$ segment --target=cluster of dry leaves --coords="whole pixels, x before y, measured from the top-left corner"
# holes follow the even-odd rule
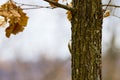
[[[26,26],[28,21],[28,16],[27,18],[26,13],[24,13],[21,7],[17,6],[14,2],[10,1],[9,1],[4,4],[0,6],[0,16],[4,17],[0,19],[0,26],[3,26],[7,23],[9,23],[9,27],[8,25],[5,30],[6,34],[7,35],[5,36],[9,38],[11,34],[15,34],[14,35],[18,33],[18,32],[22,32],[23,31],[25,26]]]

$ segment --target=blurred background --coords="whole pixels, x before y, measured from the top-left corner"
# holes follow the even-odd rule
[[[71,57],[68,48],[68,43],[71,39],[71,25],[69,21],[67,20],[66,15],[66,10],[60,9],[61,8],[51,9],[42,8],[40,9],[35,9],[25,10],[25,11],[29,17],[29,21],[27,26],[23,32],[16,35],[12,35],[10,38],[6,38],[5,35],[4,28],[0,28],[0,80],[71,80],[71,61],[70,63]],[[103,80],[120,80],[119,73],[120,75],[120,68],[119,70],[120,64],[120,39],[119,35],[120,31],[120,9],[118,8],[112,8],[108,7],[108,8],[111,12],[110,16],[103,19],[102,40],[102,53],[103,59],[102,57],[103,62],[103,66],[102,70],[103,76]],[[29,4],[36,5],[44,6],[48,6],[48,3],[47,3],[42,0],[13,0],[19,3]],[[120,0],[111,0],[111,4],[120,5]],[[109,0],[102,0],[103,4],[108,4]],[[8,0],[0,0],[0,4],[2,4],[6,2]],[[25,7],[27,6],[22,6]]]
[[[102,38],[102,58],[103,56],[102,61],[102,72],[103,80],[120,80],[120,75],[119,77],[120,71],[120,8],[108,7],[108,10],[110,10],[110,14],[111,13],[109,17],[103,19],[103,23]],[[120,0],[111,0],[110,4],[116,5],[120,5]],[[103,2],[103,4],[105,4],[109,3],[110,0],[102,0]],[[103,8],[105,8],[104,6]]]

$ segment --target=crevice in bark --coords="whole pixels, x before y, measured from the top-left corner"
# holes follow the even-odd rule
[[[101,75],[101,38],[102,22],[102,18],[99,17],[102,15],[102,9],[101,0],[73,0],[73,7],[77,9],[78,10],[74,13],[72,13],[72,17],[73,17],[71,22],[72,24],[72,57],[72,80],[102,80]]]

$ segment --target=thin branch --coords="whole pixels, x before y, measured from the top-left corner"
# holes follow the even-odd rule
[[[45,8],[53,9],[55,8],[48,6],[44,7],[42,6],[38,6],[40,7],[28,8],[21,8],[24,10],[36,9]]]
[[[58,7],[63,8],[67,10],[74,11],[74,9],[73,8],[59,3],[52,0],[43,0],[54,5]]]
[[[115,5],[109,4],[110,5],[106,4],[101,5],[104,6],[108,6],[118,8],[120,8],[120,6],[119,5]]]
[[[46,8],[53,9],[57,7],[46,6],[42,6],[29,4],[19,3],[14,1],[14,3],[19,5],[22,6],[29,6],[33,8],[23,8],[23,10],[35,9]],[[73,8],[72,7],[68,7],[68,6],[57,3],[54,1],[48,0],[44,0],[44,1],[54,4],[55,6],[63,8],[67,10],[73,11]]]
[[[37,7],[41,7],[38,5],[34,5],[30,4],[20,3],[14,1],[14,3],[19,5],[22,6],[26,6]]]
[[[107,10],[108,6],[109,4],[110,6],[111,0],[109,0],[108,4],[105,9],[105,12]]]
[[[21,8],[24,10],[37,9],[44,8],[55,9],[53,7],[49,6],[45,6],[35,5],[29,4],[19,3],[14,1],[14,3],[20,6],[29,6],[31,8]]]

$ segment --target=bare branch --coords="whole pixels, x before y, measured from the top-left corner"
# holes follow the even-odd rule
[[[14,1],[14,3],[19,5],[22,6],[26,6],[37,7],[41,7],[38,5],[34,5],[30,4],[20,3]]]
[[[70,11],[74,11],[74,9],[73,8],[59,3],[52,0],[43,0],[49,3],[51,3],[56,6],[62,8],[63,8]]]
[[[101,5],[104,6],[108,6],[118,8],[120,8],[120,6],[119,5],[115,5],[109,4],[110,5],[106,4]]]
[[[57,7],[47,6],[34,5],[30,4],[20,3],[14,1],[14,3],[19,5],[20,6],[28,6],[33,8],[21,8],[24,10],[35,9],[46,8],[53,9]],[[54,2],[56,1],[47,0],[43,0],[45,1],[53,4],[58,7],[63,8],[67,10],[73,11],[74,9],[71,7],[58,3]]]
[[[45,8],[54,9],[54,8],[50,6],[46,6],[34,5],[30,4],[20,3],[14,1],[14,3],[20,6],[29,6],[29,8],[21,8],[24,10],[36,9]]]
[[[107,10],[108,6],[109,4],[110,6],[111,0],[109,0],[108,5],[106,7],[105,12]]]
[[[38,6],[40,7],[28,8],[21,8],[24,10],[36,9],[45,8],[53,9],[55,8],[48,6],[44,7],[42,6]]]

